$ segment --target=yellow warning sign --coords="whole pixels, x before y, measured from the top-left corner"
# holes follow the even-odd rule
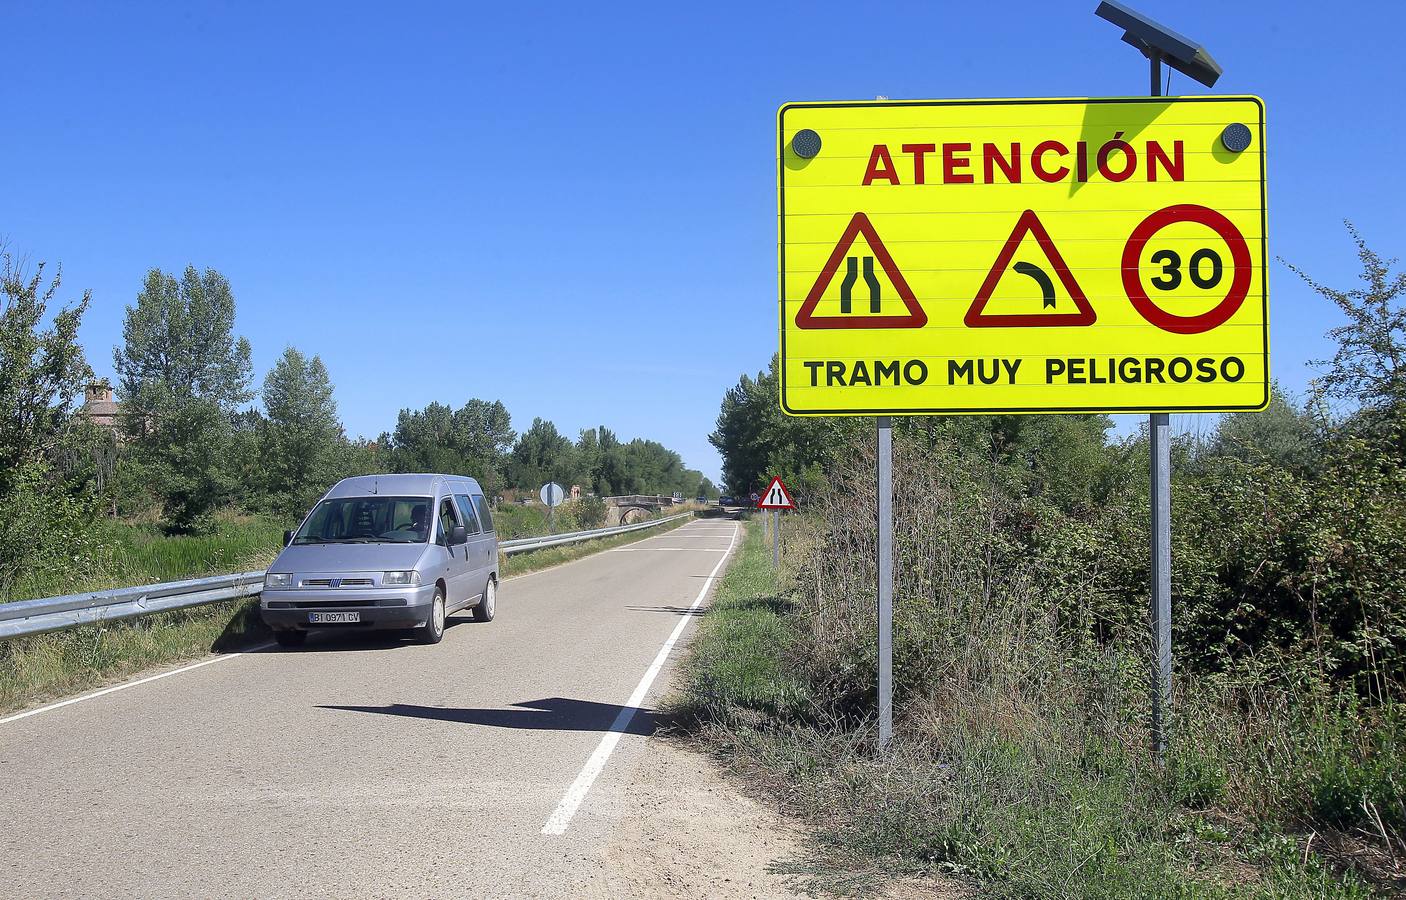
[[[868,415],[981,412],[1181,411],[1261,409],[1269,399],[1263,104],[1253,96],[1054,100],[894,101],[788,104],[780,110],[778,154],[782,408],[794,415]]]

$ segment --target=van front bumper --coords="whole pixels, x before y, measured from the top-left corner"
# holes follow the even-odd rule
[[[260,613],[265,624],[276,630],[317,630],[358,629],[363,630],[404,629],[422,626],[427,622],[432,610],[435,584],[413,587],[357,590],[351,589],[280,589],[263,591],[260,598]],[[353,623],[310,623],[310,612],[356,612],[361,621]]]

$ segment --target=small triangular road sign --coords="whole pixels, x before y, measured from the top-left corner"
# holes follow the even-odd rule
[[[977,293],[964,318],[967,327],[1008,327],[1087,326],[1096,323],[1096,314],[1034,210],[1027,209],[1022,214]],[[1077,311],[1062,313],[1006,314],[987,314],[985,308],[1027,232],[1032,235],[1075,305]],[[1035,279],[1043,289],[1046,307],[1053,306],[1053,285],[1040,267],[1029,264],[1016,263],[1015,270]]]
[[[796,327],[803,329],[860,329],[921,328],[927,323],[927,316],[866,215],[856,211],[796,315]],[[845,261],[847,254],[858,236],[863,237],[897,292],[907,311],[904,315],[839,315],[817,316],[815,312],[822,296]],[[864,277],[874,304],[878,301],[878,282],[873,277],[871,261],[866,264]],[[855,266],[848,266],[845,284],[853,280],[858,271]]]
[[[770,484],[757,503],[757,508],[764,509],[795,509],[795,504],[778,475],[772,479]]]

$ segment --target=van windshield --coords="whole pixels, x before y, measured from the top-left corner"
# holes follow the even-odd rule
[[[396,497],[374,496],[370,497],[329,499],[320,502],[292,540],[292,544],[343,543],[423,543],[428,540],[432,497]]]

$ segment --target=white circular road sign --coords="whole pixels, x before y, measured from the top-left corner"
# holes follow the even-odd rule
[[[554,482],[549,482],[541,487],[540,492],[540,496],[543,503],[549,507],[554,507],[561,504],[565,496],[565,492],[561,485]]]

